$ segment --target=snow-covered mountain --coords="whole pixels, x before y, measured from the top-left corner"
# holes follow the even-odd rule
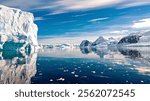
[[[114,38],[112,38],[106,39],[101,36],[97,39],[95,40],[97,41],[91,42],[87,40],[83,40],[80,45],[80,47],[84,47],[82,48],[87,47],[91,48],[90,47],[94,48],[95,46],[95,48],[98,47],[96,48],[103,47],[107,47],[109,44],[109,46],[113,44],[114,45],[115,44],[116,46],[117,42]]]
[[[83,40],[80,45],[80,47],[90,47],[92,44],[93,43],[87,40]]]
[[[150,46],[150,31],[144,31],[146,32],[132,33],[131,34],[127,36],[122,38],[118,43],[119,45],[128,46]]]
[[[120,44],[129,44],[138,43],[140,39],[141,36],[137,35],[131,35],[129,36],[124,37],[117,43]]]
[[[87,40],[83,40],[80,45],[80,47],[95,47],[105,45],[103,46],[107,45],[107,41],[102,37],[100,36],[96,41],[92,42],[91,42]]]
[[[7,42],[16,43],[23,43],[23,45],[19,48],[24,47],[28,44],[30,44],[32,46],[37,46],[38,44],[37,37],[37,33],[38,29],[36,24],[34,24],[34,18],[33,14],[28,12],[22,11],[20,9],[5,7],[7,6],[0,5],[0,48],[3,49],[3,45]]]
[[[101,35],[97,40],[92,43],[92,46],[103,45],[107,45],[106,39],[104,39]]]

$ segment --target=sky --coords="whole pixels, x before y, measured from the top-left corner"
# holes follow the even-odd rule
[[[2,4],[6,6],[13,7],[21,9],[25,11],[28,11],[33,13],[35,17],[35,22],[38,26],[39,30],[38,31],[38,36],[41,40],[42,38],[63,37],[87,37],[110,36],[114,36],[126,35],[130,33],[147,30],[149,30],[150,26],[150,0],[29,0],[0,0],[0,4]]]

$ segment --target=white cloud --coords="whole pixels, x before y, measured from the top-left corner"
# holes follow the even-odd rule
[[[59,12],[61,13],[73,11],[82,10],[93,9],[97,8],[101,8],[110,6],[115,5],[121,2],[123,0],[102,0],[104,1],[100,0],[57,0],[53,2],[48,5],[46,5],[42,7],[38,7],[37,9],[51,9],[54,11],[50,13],[51,15],[54,14],[59,14]]]
[[[81,14],[73,16],[74,17],[79,17],[89,15],[87,14]]]
[[[74,37],[64,37],[66,36],[62,37],[57,37],[59,36],[52,37],[48,37],[48,36],[44,38],[39,38],[38,40],[40,45],[41,44],[45,44],[43,45],[50,44],[54,44],[52,45],[61,44],[65,44],[63,43],[72,44],[79,44],[84,40],[88,40],[92,42],[96,40],[99,36],[102,36],[107,39],[111,37],[116,38],[114,39],[119,39],[123,37],[124,36],[126,36],[126,34],[112,34],[108,33],[110,34],[104,35],[99,34],[94,36],[93,35],[91,36],[87,34],[84,34],[84,36],[80,36],[76,37],[78,36]]]
[[[1,0],[0,3],[0,4],[4,4],[4,5],[12,7],[16,7],[25,10],[35,10],[46,9],[50,10],[50,13],[51,15],[63,13],[74,11],[86,10],[93,9],[101,8],[105,8],[109,7],[114,6],[117,8],[125,8],[137,6],[143,5],[147,5],[150,4],[150,0],[129,0],[131,1],[125,0],[35,0],[29,0],[31,1],[25,0]]]
[[[126,34],[130,31],[128,30],[113,30],[115,31],[111,31],[110,33],[117,34],[125,34],[126,32]]]
[[[64,24],[74,22],[77,20],[69,20],[71,21],[67,21],[59,22],[60,24]]]
[[[75,11],[84,10],[95,9],[100,8],[104,8],[114,6],[117,8],[125,8],[137,6],[143,5],[147,5],[150,4],[150,1],[148,0],[133,0],[129,2],[130,1],[124,0],[57,0],[53,2],[52,2],[48,5],[47,5],[40,7],[36,8],[39,9],[50,9],[53,11],[50,13],[51,15],[58,14],[68,12]]]
[[[71,6],[67,6],[66,9],[71,10],[79,10],[92,8],[99,7],[108,6],[114,4],[116,4],[120,2],[120,0],[102,0],[104,1],[100,0],[71,0],[69,3],[67,0],[63,0],[60,2],[56,2],[59,4],[64,4],[66,5],[64,6],[69,5]]]
[[[150,4],[150,0],[133,0],[131,1],[129,3],[129,1],[122,3],[119,8],[126,8],[138,6],[143,5],[149,5]]]
[[[146,18],[148,19],[143,19],[136,22],[130,27],[134,28],[150,28],[150,18]]]
[[[59,37],[47,38],[49,37],[45,38],[39,39],[39,43],[42,44],[62,44],[66,43],[73,44],[79,44],[84,40],[89,39],[87,40],[93,41],[97,39],[97,36],[93,36],[87,37],[89,36],[85,36],[83,37]]]
[[[35,17],[34,21],[36,21],[47,20],[45,18],[41,17]]]
[[[67,11],[56,10],[53,12],[46,15],[55,15],[65,13],[67,13]]]
[[[41,5],[42,4],[43,4],[41,0],[35,0],[37,1],[32,0],[28,1],[29,0],[3,0],[5,1],[0,1],[1,4],[12,7],[19,8],[25,10],[29,10],[33,9],[33,8]]]
[[[108,19],[110,17],[106,17],[102,18],[99,18],[93,19],[87,22],[95,22]]]

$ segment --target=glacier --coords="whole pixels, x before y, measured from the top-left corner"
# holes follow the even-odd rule
[[[19,42],[19,44],[22,44],[18,49],[22,50],[25,49],[26,46],[29,45],[33,48],[36,48],[34,47],[38,46],[37,35],[38,28],[36,24],[34,22],[34,17],[32,13],[20,10],[21,9],[12,8],[1,5],[0,6],[0,50],[3,50],[5,44],[8,43],[10,44],[13,43],[13,45],[17,47]],[[8,46],[10,45],[5,45]]]

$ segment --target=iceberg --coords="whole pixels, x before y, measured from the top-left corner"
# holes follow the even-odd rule
[[[29,45],[33,48],[36,48],[34,47],[38,46],[37,35],[38,28],[36,24],[34,24],[34,17],[32,13],[23,11],[19,9],[6,7],[7,6],[0,5],[0,49],[3,50],[5,45],[6,46],[11,46],[12,43],[15,47],[15,49],[23,50],[24,49]],[[9,48],[7,47],[5,47],[5,48]],[[14,49],[13,47],[12,49]]]

